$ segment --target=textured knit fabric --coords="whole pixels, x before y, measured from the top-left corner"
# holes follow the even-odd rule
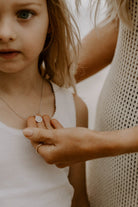
[[[73,195],[74,191],[68,180],[68,176],[69,168],[60,169],[53,165],[48,165],[39,154],[36,153],[29,140],[24,137],[21,130],[16,129],[8,127],[2,123],[0,123],[0,188],[0,206],[3,207],[71,207],[71,202]],[[56,111],[53,117],[58,119],[64,127],[76,127],[76,121],[75,108],[72,94],[68,91],[53,84],[53,88],[55,93]]]
[[[133,25],[133,29],[128,29],[121,21],[120,24],[118,41],[114,58],[108,75],[101,93],[97,110],[96,123],[95,129],[101,131],[106,131],[123,129],[133,127],[138,125],[138,0],[130,0],[129,3],[130,14],[131,14]],[[92,161],[89,169],[88,180],[89,195],[90,197],[92,207],[138,207],[138,153],[132,153],[120,156],[108,158],[99,159]]]

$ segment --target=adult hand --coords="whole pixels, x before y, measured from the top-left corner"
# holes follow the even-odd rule
[[[97,132],[84,128],[69,128],[63,129],[63,126],[56,120],[52,120],[47,116],[43,116],[43,122],[41,123],[36,123],[34,117],[29,117],[27,121],[27,126],[30,128],[25,129],[23,132],[25,136],[31,140],[32,144],[35,149],[38,145],[38,144],[42,143],[38,151],[40,155],[44,158],[47,163],[51,164],[55,164],[59,167],[63,167],[79,162],[85,161],[93,158],[97,158],[98,157],[100,153],[101,147],[103,148],[104,145],[102,140],[100,140],[97,136]],[[92,141],[92,132],[93,134],[93,142]]]
[[[30,138],[31,143],[33,146],[42,157],[48,162],[49,160],[46,156],[46,154],[48,146],[49,146],[50,150],[52,148],[52,144],[50,144],[50,139],[48,142],[48,139],[42,141],[43,138],[42,137],[41,132],[42,134],[44,129],[46,130],[59,129],[64,127],[56,120],[50,120],[50,117],[47,115],[45,115],[41,118],[43,118],[43,121],[39,123],[36,122],[34,116],[29,117],[27,120],[27,128],[28,126],[27,132],[25,129],[24,135],[29,138]],[[33,131],[34,131],[34,136],[30,137],[30,130]],[[40,146],[43,148],[45,148],[47,145],[46,152],[42,149],[41,151]],[[34,138],[35,136],[36,138],[36,139]],[[51,164],[53,164],[52,162]],[[40,130],[37,130],[38,129]],[[50,162],[49,163],[50,165]]]
[[[60,129],[64,127],[57,121],[58,120],[52,119],[52,121],[48,115],[45,115],[41,118],[43,118],[43,121],[39,123],[36,122],[34,116],[28,118],[27,121],[27,132],[25,129],[24,134],[24,135],[30,139],[31,143],[36,150],[37,148],[37,152],[44,158],[47,163],[52,164],[56,164],[58,168],[59,167],[61,168],[69,165],[71,163],[65,163],[67,162],[61,163],[55,162],[54,156],[52,159],[52,153],[55,153],[54,150],[56,147],[56,146],[50,137],[43,136],[49,131],[45,131],[47,130]],[[33,136],[30,136],[30,130],[33,131]],[[49,132],[50,134],[50,131]]]
[[[138,132],[138,127],[122,130],[113,131],[105,132],[99,132],[90,130],[86,128],[76,127],[78,128],[63,128],[61,124],[56,120],[52,120],[47,116],[43,116],[43,123],[36,124],[34,118],[29,118],[27,123],[29,128],[25,129],[23,132],[26,137],[31,140],[32,143],[35,148],[38,144],[42,143],[38,151],[40,155],[44,158],[47,163],[51,164],[55,164],[59,167],[63,167],[71,165],[75,163],[93,159],[105,157],[110,156],[114,156],[126,153],[137,152],[138,150],[138,140],[137,136]]]

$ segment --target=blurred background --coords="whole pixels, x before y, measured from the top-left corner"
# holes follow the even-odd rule
[[[84,101],[87,104],[89,113],[89,128],[92,129],[94,128],[94,124],[96,109],[98,98],[109,69],[110,66],[107,66],[109,67],[103,69],[103,70],[91,77],[85,80],[78,84],[77,85],[77,90],[78,94]],[[72,12],[75,17],[76,20],[80,30],[81,40],[94,26],[93,22],[94,18],[94,12],[90,14],[90,9],[89,0],[82,0],[82,2],[79,12],[80,10],[79,15],[77,14],[75,6],[75,1],[73,0],[67,0],[67,1]],[[102,21],[104,19],[105,15],[106,8],[105,5],[105,0],[103,0],[101,5],[100,12],[98,18],[98,22]]]
[[[83,99],[86,104],[88,108],[89,114],[89,127],[90,129],[94,129],[94,125],[96,112],[96,108],[99,96],[103,85],[109,70],[110,66],[109,64],[109,66],[105,68],[96,74],[89,78],[81,82],[76,86],[77,88],[78,95]],[[90,11],[89,0],[82,0],[82,3],[80,9],[80,13],[78,17],[75,7],[74,0],[67,0],[70,8],[77,21],[77,23],[79,27],[81,38],[82,39],[89,31],[93,29],[94,25],[94,12],[91,13],[91,15],[90,15]],[[86,164],[86,174],[87,188],[88,196],[92,195],[91,194],[91,174],[93,170],[93,161],[87,161]],[[105,6],[105,0],[100,1],[102,2],[99,14],[97,23],[103,20],[105,16],[106,7]]]

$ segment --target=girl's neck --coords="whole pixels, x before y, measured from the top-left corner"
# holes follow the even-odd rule
[[[33,90],[34,91],[35,89],[37,93],[37,90],[40,90],[40,83],[42,80],[42,79],[39,73],[37,68],[32,68],[28,70],[19,71],[21,72],[11,74],[7,73],[0,72],[0,96],[6,95],[9,96],[17,96],[18,94],[27,95]]]
[[[26,127],[26,121],[27,117],[32,116],[40,111],[43,115],[46,112],[52,114],[53,110],[52,104],[54,103],[54,99],[50,88],[48,82],[42,80],[42,79],[37,69],[33,68],[32,69],[25,71],[25,70],[19,73],[9,74],[4,73],[0,72],[0,96],[2,97],[0,100],[0,122],[4,123],[8,126],[21,129],[25,127]],[[45,110],[48,105],[48,111]],[[23,119],[18,116],[19,115],[24,118]],[[51,107],[49,111],[49,106]]]

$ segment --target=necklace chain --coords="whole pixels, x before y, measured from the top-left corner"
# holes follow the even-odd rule
[[[16,114],[16,116],[17,116],[21,119],[25,120],[28,119],[24,117],[17,112],[11,107],[7,101],[0,96],[0,98],[8,107],[12,112]],[[40,97],[39,109],[38,112],[33,115],[37,116],[35,115],[40,115],[41,109],[42,100],[43,92],[43,84],[44,82],[42,78],[41,92]]]

